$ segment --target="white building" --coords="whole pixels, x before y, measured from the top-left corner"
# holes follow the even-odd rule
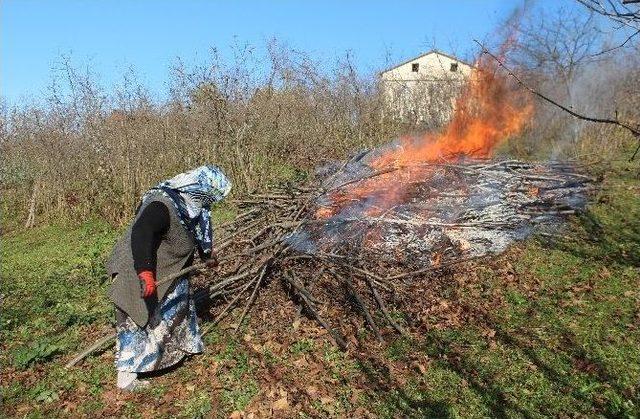
[[[445,123],[450,117],[453,107],[455,98],[459,92],[461,87],[472,72],[473,67],[469,64],[454,57],[435,50],[432,50],[380,73],[380,85],[387,105],[394,117],[435,126]]]

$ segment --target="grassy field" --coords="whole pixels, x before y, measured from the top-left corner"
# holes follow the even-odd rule
[[[79,349],[110,331],[113,313],[105,297],[107,281],[102,263],[118,234],[109,226],[96,220],[77,226],[54,225],[6,234],[1,241],[2,299],[0,377],[3,416],[13,417],[106,416],[146,417],[255,416],[308,417],[378,416],[497,417],[590,416],[639,417],[640,411],[640,182],[637,164],[607,168],[601,190],[586,214],[574,218],[558,238],[539,237],[515,247],[503,255],[452,274],[451,284],[439,290],[439,306],[459,308],[463,320],[446,327],[421,328],[408,340],[386,333],[387,343],[375,348],[354,343],[348,353],[337,351],[311,321],[296,319],[294,305],[272,305],[273,314],[292,319],[284,331],[252,326],[265,323],[265,308],[254,311],[249,326],[239,335],[228,332],[223,325],[206,336],[207,353],[187,360],[183,366],[153,379],[154,387],[139,394],[123,394],[114,389],[113,353],[109,350],[66,372],[61,366]]]

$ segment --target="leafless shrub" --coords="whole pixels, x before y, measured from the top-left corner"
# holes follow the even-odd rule
[[[103,91],[89,71],[81,71],[63,57],[45,103],[12,108],[2,107],[0,126],[2,161],[1,180],[5,217],[32,224],[34,216],[39,222],[63,218],[82,219],[98,215],[118,224],[129,218],[144,190],[163,178],[205,162],[216,163],[224,167],[234,181],[236,193],[241,193],[304,174],[327,160],[343,158],[355,149],[369,147],[391,138],[401,132],[400,124],[384,116],[384,103],[377,91],[375,78],[363,78],[356,73],[349,56],[340,61],[332,73],[323,74],[318,63],[303,55],[271,41],[265,54],[259,54],[249,45],[235,45],[233,60],[224,62],[213,49],[208,64],[189,68],[178,60],[173,69],[168,100],[152,100],[148,92],[129,71],[112,92]]]

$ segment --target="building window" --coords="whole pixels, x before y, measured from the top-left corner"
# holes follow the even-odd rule
[[[419,63],[412,63],[412,72],[418,72],[419,70]]]
[[[458,69],[458,63],[451,63],[450,66],[450,71],[452,72],[456,72]]]

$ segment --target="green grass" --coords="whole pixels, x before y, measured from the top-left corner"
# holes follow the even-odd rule
[[[200,391],[186,401],[184,408],[184,416],[190,418],[198,418],[203,417],[210,412],[212,408],[210,395],[205,391]]]
[[[428,330],[412,339],[391,338],[375,353],[344,353],[318,339],[296,337],[287,349],[275,353],[265,347],[257,353],[249,351],[242,338],[217,327],[205,339],[209,351],[161,380],[143,396],[125,401],[116,415],[138,418],[149,411],[143,400],[168,400],[153,413],[172,417],[227,416],[233,411],[245,409],[266,393],[264,378],[277,369],[282,385],[311,384],[323,389],[325,398],[309,401],[307,416],[341,417],[363,409],[382,417],[538,417],[578,416],[635,417],[640,416],[640,183],[636,170],[620,167],[607,169],[603,188],[587,213],[575,218],[558,239],[539,238],[528,241],[493,264],[480,264],[474,274],[479,280],[464,287],[443,290],[443,298],[458,293],[470,310],[497,301],[489,310],[479,310],[458,327]],[[95,332],[107,327],[112,319],[111,307],[104,295],[108,282],[102,265],[119,232],[96,220],[77,226],[60,225],[39,227],[26,232],[14,232],[3,237],[1,251],[3,308],[0,320],[2,345],[0,356],[2,404],[12,415],[34,417],[65,416],[62,401],[73,398],[77,415],[106,415],[112,403],[104,399],[113,388],[114,369],[111,356],[92,357],[80,368],[64,370],[60,358],[78,350],[96,337]],[[294,363],[302,358],[323,368],[308,381]],[[219,223],[234,217],[234,209],[220,207],[215,216]],[[508,262],[513,280],[505,280],[503,264]],[[300,389],[290,391],[291,401],[301,399]],[[407,318],[394,310],[394,317],[403,323]]]
[[[215,224],[221,224],[232,220],[238,215],[238,211],[232,206],[224,203],[213,208],[212,213],[212,217]]]
[[[55,412],[55,402],[66,392],[72,392],[81,383],[85,383],[92,394],[99,394],[107,376],[114,376],[111,365],[97,364],[89,373],[81,375],[64,370],[60,365],[59,356],[75,351],[84,342],[83,337],[88,327],[99,328],[108,324],[112,315],[112,308],[105,298],[107,280],[103,262],[115,239],[117,232],[103,222],[91,221],[75,227],[64,225],[42,227],[4,237],[1,250],[2,270],[2,280],[0,290],[4,297],[1,321],[2,351],[0,355],[0,365],[2,369],[13,368],[17,371],[46,371],[39,374],[42,378],[32,385],[22,386],[6,382],[0,383],[4,404],[31,403],[34,408],[30,414],[34,416],[44,415],[50,409]]]
[[[98,222],[90,222],[75,228],[60,226],[40,228],[3,238],[3,245],[1,250],[3,278],[0,290],[5,297],[2,312],[0,337],[6,342],[14,365],[23,369],[33,364],[49,360],[78,344],[80,327],[92,324],[106,323],[111,315],[111,307],[104,298],[107,279],[103,264],[105,254],[110,250],[116,233],[109,227]],[[2,356],[2,362],[8,361]]]
[[[297,355],[307,353],[312,351],[314,347],[314,342],[310,339],[301,339],[293,344],[289,349],[293,355]]]

